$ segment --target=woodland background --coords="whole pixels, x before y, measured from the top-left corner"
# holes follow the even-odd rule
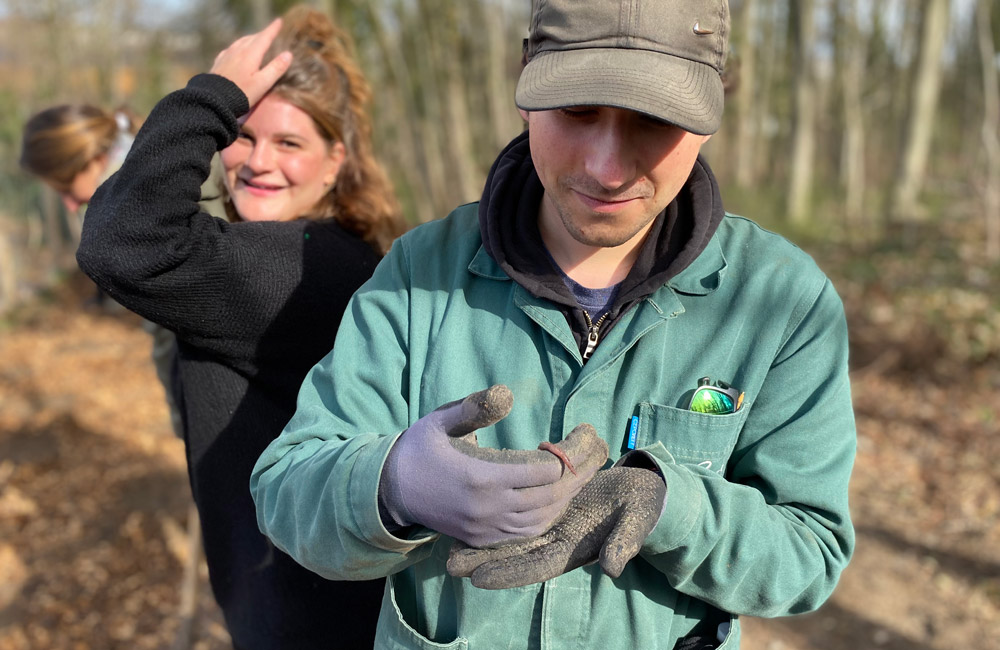
[[[771,621],[746,620],[746,647],[772,650],[1000,648],[1000,306],[1000,0],[730,0],[733,19],[725,122],[704,151],[722,185],[726,208],[784,234],[812,254],[835,282],[849,316],[859,449],[851,496],[859,535],[858,553],[831,602],[815,615]],[[147,113],[158,99],[210,65],[216,53],[236,37],[265,24],[292,3],[277,1],[0,0],[0,648],[225,647],[225,635],[199,569],[196,592],[185,591],[184,569],[192,564],[182,447],[172,436],[148,357],[148,341],[132,315],[85,305],[91,286],[76,272],[73,256],[80,226],[53,194],[18,170],[21,126],[32,112],[56,103],[83,101]],[[512,100],[529,6],[528,0],[326,0],[315,3],[351,30],[375,93],[376,143],[412,223],[441,217],[460,204],[477,199],[492,157],[523,127]]]

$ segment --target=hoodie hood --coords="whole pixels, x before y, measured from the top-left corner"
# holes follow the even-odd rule
[[[532,163],[527,130],[509,143],[495,161],[488,176],[478,210],[479,221],[484,248],[507,274],[533,294],[579,312],[578,306],[547,253],[538,228],[537,217],[544,190]],[[612,322],[629,307],[652,293],[687,267],[704,250],[723,218],[724,212],[717,182],[705,160],[699,156],[687,181],[673,201],[656,217],[633,268],[623,281],[607,318]],[[567,313],[572,323],[576,318]]]

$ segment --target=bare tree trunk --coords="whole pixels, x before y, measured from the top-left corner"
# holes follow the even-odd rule
[[[94,36],[92,56],[97,63],[96,68],[98,84],[98,96],[102,104],[108,105],[119,100],[120,96],[115,87],[115,75],[120,59],[118,44],[122,41],[118,37],[124,27],[119,14],[121,8],[118,0],[98,0],[92,4],[91,9],[96,15],[96,19],[88,28]]]
[[[264,28],[270,22],[272,12],[270,0],[251,0],[251,16],[253,29],[258,31]]]
[[[0,317],[10,310],[18,301],[17,289],[19,260],[14,248],[9,241],[12,237],[7,228],[8,222],[5,218],[0,223]]]
[[[480,187],[474,180],[477,176],[464,82],[459,67],[459,54],[462,50],[459,14],[464,4],[438,0],[420,0],[421,23],[430,38],[428,43],[432,68],[429,75],[436,78],[440,73],[443,83],[444,93],[433,99],[423,94],[429,105],[436,105],[440,118],[426,124],[433,133],[433,141],[438,143],[448,178],[446,205],[439,207],[443,210],[449,210],[455,206],[478,198]]]
[[[51,264],[55,269],[60,265],[63,254],[63,238],[62,233],[59,201],[54,191],[47,187],[43,187],[41,197],[41,212],[44,228],[44,240],[47,251],[50,255]]]
[[[479,199],[482,188],[480,174],[474,153],[468,107],[465,94],[465,90],[460,71],[456,65],[451,65],[447,72],[448,78],[446,100],[446,124],[451,130],[450,137],[447,137],[448,146],[447,159],[454,175],[453,204],[458,205]]]
[[[997,77],[997,54],[992,35],[990,3],[981,1],[977,7],[978,42],[982,60],[983,78],[984,110],[982,129],[983,144],[986,155],[986,177],[984,203],[984,213],[986,224],[986,252],[989,260],[994,261],[1000,259],[1000,90]]]
[[[780,30],[777,26],[778,1],[774,0],[765,0],[761,8],[764,19],[760,27],[762,48],[757,82],[760,88],[758,103],[757,126],[759,130],[754,154],[750,159],[753,166],[752,175],[754,179],[759,179],[763,175],[774,177],[775,169],[774,160],[779,157],[769,155],[773,148],[771,140],[777,135],[773,122],[769,122],[769,116],[776,93],[772,92],[779,74],[783,74],[779,64],[780,54],[786,46],[785,39],[785,30]]]
[[[456,205],[462,204],[479,199],[482,187],[480,174],[474,153],[473,139],[466,92],[466,82],[463,78],[459,57],[452,55],[444,57],[445,71],[447,81],[446,112],[446,126],[450,131],[448,155],[454,173]],[[449,3],[448,10],[452,18],[449,22],[451,34],[447,42],[453,43],[453,52],[460,51],[462,46],[460,11],[467,11],[466,3]]]
[[[415,94],[415,101],[422,109],[413,114],[417,122],[417,132],[424,165],[428,180],[427,188],[431,199],[432,211],[437,215],[453,206],[450,198],[444,150],[441,140],[444,122],[444,111],[441,99],[444,93],[437,77],[438,69],[436,63],[438,59],[437,50],[440,46],[434,25],[435,21],[434,10],[425,8],[426,0],[420,0],[420,6],[411,35],[413,41],[410,46],[412,56],[409,61],[414,65],[413,71],[417,77],[407,91]],[[426,21],[423,17],[424,11],[430,13]],[[404,10],[399,7],[397,15],[403,15]]]
[[[867,55],[867,38],[858,27],[858,0],[845,0],[843,19],[845,38],[842,44],[845,54],[842,81],[843,108],[845,125],[841,159],[841,181],[845,191],[845,215],[848,229],[854,236],[859,235],[865,226],[863,222],[866,172],[865,165],[865,114],[862,95],[865,77],[865,66]],[[870,5],[865,11],[871,12]]]
[[[196,505],[190,504],[188,510],[188,518],[187,543],[180,588],[180,605],[178,615],[179,621],[178,628],[172,648],[176,650],[187,650],[192,647],[194,627],[198,612],[197,607],[198,572],[202,557],[202,543],[200,519]]]
[[[77,212],[64,211],[63,212],[65,223],[65,229],[69,234],[71,243],[73,244],[73,250],[75,251],[80,242],[82,234],[82,220],[81,215]]]
[[[317,9],[333,19],[336,19],[337,13],[336,0],[313,0],[312,4]]]
[[[57,0],[47,0],[44,5],[43,16],[43,21],[47,28],[48,51],[49,55],[46,61],[46,65],[42,68],[49,75],[41,75],[40,85],[42,89],[40,95],[47,100],[59,94],[59,90],[65,82],[66,70],[68,57],[67,52],[72,48],[75,38],[67,38],[67,34],[73,34],[72,30],[67,27],[66,15],[69,11],[64,2]]]
[[[478,9],[477,17],[485,28],[486,50],[487,97],[494,149],[498,151],[521,131],[521,122],[514,103],[514,91],[506,72],[512,58],[520,60],[520,52],[515,53],[508,43],[509,32],[504,7],[493,3],[475,2]]]
[[[429,165],[421,163],[417,154],[422,148],[414,125],[418,114],[412,94],[413,82],[398,39],[388,34],[380,13],[381,8],[373,2],[365,3],[387,76],[391,80],[379,92],[386,95],[379,103],[390,116],[391,128],[398,134],[393,147],[397,157],[393,168],[399,171],[410,190],[411,202],[416,218],[421,222],[428,221],[434,217],[433,199],[420,190],[433,186],[434,182],[428,175],[431,170]]]
[[[928,158],[941,81],[942,66],[941,60],[949,23],[949,0],[928,0],[924,10],[919,55],[912,99],[912,108],[902,146],[902,158],[893,192],[893,201],[890,212],[895,219],[909,220],[915,218],[918,208],[918,195],[923,185]]]
[[[813,177],[815,142],[816,80],[813,50],[815,43],[814,0],[798,0],[791,3],[794,20],[798,64],[795,77],[795,124],[787,209],[788,215],[793,222],[801,223],[806,219],[811,197]]]
[[[741,51],[739,58],[739,87],[737,91],[738,121],[736,140],[736,166],[735,179],[738,187],[745,188],[753,184],[756,179],[756,156],[760,122],[759,111],[755,99],[757,92],[755,39],[758,31],[758,0],[743,0]]]

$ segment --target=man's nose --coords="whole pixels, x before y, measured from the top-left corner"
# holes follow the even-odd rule
[[[621,125],[611,122],[593,131],[589,142],[585,164],[586,172],[606,189],[615,190],[628,183],[634,179],[636,168],[634,147],[631,146]]]

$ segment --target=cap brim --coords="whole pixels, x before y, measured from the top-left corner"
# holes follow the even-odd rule
[[[633,110],[676,125],[697,135],[710,135],[717,131],[721,123],[724,100],[723,84],[719,72],[710,65],[645,50],[610,48],[593,48],[538,53],[524,68],[518,82],[515,97],[516,106],[527,111],[547,110],[576,106],[609,106]]]

